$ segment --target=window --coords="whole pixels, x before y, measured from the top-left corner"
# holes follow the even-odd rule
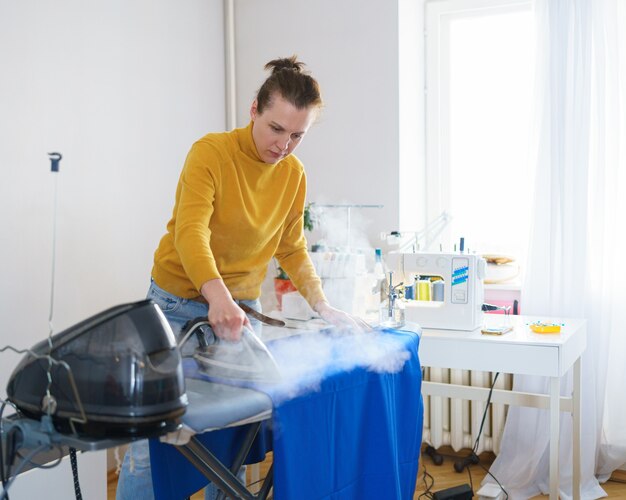
[[[531,5],[529,1],[483,0],[448,0],[426,2],[426,178],[427,220],[431,221],[444,211],[452,216],[441,241],[447,251],[461,237],[465,238],[466,248],[482,253],[501,253],[523,258],[526,251],[531,211],[533,182],[528,153],[532,114],[533,34]]]

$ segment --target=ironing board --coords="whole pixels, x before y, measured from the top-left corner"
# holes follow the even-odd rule
[[[396,343],[406,355],[401,366],[395,370],[363,363],[347,366],[331,355],[320,361],[314,372],[319,380],[312,380],[309,373],[303,375],[300,391],[295,395],[280,389],[258,385],[254,387],[232,387],[203,377],[191,360],[185,360],[184,366],[190,403],[182,422],[194,434],[189,443],[181,446],[151,440],[150,445],[155,499],[183,499],[200,489],[210,480],[232,496],[257,498],[245,490],[232,473],[243,463],[255,463],[263,460],[266,451],[274,451],[273,466],[258,496],[264,499],[273,483],[275,499],[403,499],[412,498],[416,481],[422,429],[421,370],[418,354],[419,334],[411,331],[385,330],[380,338],[382,344]],[[279,367],[294,340],[290,337],[269,342],[268,347],[276,359]],[[359,336],[349,339],[328,337],[325,341],[332,351],[359,349]]]
[[[182,437],[168,436],[170,440],[190,441],[172,446],[155,439],[150,440],[152,470],[155,498],[160,499],[186,498],[212,480],[224,491],[245,498],[254,498],[239,481],[235,475],[243,463],[256,463],[263,460],[266,452],[271,450],[271,435],[261,424],[270,418],[272,413],[272,400],[268,395],[256,390],[186,377],[185,381],[189,405],[183,419]],[[272,479],[270,474],[257,498],[265,498],[272,485]],[[191,370],[189,366],[194,360],[185,360],[188,374]],[[172,453],[172,448],[179,451]]]

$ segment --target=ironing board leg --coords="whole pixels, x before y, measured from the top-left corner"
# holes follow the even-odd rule
[[[235,475],[227,468],[193,436],[189,442],[183,446],[177,446],[176,449],[182,454],[208,479],[233,498],[240,498],[246,500],[252,500],[255,498],[239,481]]]
[[[192,463],[198,471],[222,490],[217,498],[223,498],[223,493],[233,498],[240,498],[246,500],[266,500],[273,484],[273,463],[270,468],[258,495],[253,495],[238,479],[235,474],[239,471],[249,452],[262,423],[250,425],[243,440],[232,465],[231,470],[227,468],[207,449],[202,444],[196,437],[192,437],[188,444],[181,446],[175,448]]]
[[[248,429],[238,452],[234,460],[230,470],[232,474],[237,475],[245,460],[260,428],[261,424],[257,422],[257,424],[250,425]],[[224,491],[219,491],[216,500],[224,500]]]

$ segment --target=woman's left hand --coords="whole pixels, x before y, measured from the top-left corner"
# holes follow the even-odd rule
[[[314,309],[319,315],[325,321],[340,329],[348,329],[361,332],[373,330],[372,328],[362,319],[330,306],[326,301],[321,301],[316,304]]]

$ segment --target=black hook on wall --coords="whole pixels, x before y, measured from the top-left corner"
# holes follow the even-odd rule
[[[62,160],[62,156],[60,153],[56,152],[51,152],[53,153],[48,153],[51,163],[51,171],[54,172],[58,172],[59,170],[59,165],[61,158]]]

